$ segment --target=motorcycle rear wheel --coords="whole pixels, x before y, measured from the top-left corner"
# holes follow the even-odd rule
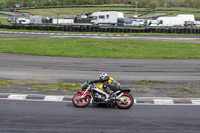
[[[121,109],[128,109],[132,107],[134,103],[134,99],[133,99],[132,95],[128,94],[123,94],[116,102],[116,106]],[[122,100],[123,99],[125,100]]]
[[[81,107],[79,108],[83,107],[81,108],[86,107],[90,104],[91,97],[89,96],[88,95],[81,99],[80,96],[81,98],[81,93],[76,93],[78,94],[75,94],[72,100],[72,103],[77,107]]]

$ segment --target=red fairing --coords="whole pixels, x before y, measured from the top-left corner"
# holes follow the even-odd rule
[[[77,93],[81,93],[81,95],[83,95],[85,91],[80,91]],[[85,94],[87,97],[87,95],[91,97],[91,96],[87,91]]]

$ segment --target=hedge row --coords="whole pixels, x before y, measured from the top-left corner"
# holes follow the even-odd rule
[[[28,26],[18,25],[0,25],[0,28],[9,29],[15,29],[32,30],[38,30],[55,31],[62,31],[79,32],[104,32],[121,33],[170,33],[187,34],[200,34],[200,29],[194,28],[136,28],[121,28],[109,27],[111,28],[105,27],[87,26],[42,26],[32,25]]]

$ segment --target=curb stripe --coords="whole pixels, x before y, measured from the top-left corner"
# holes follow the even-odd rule
[[[72,98],[73,97],[66,97],[66,95],[63,99],[63,101],[69,101],[70,100],[71,102]]]
[[[27,95],[22,95],[12,94],[8,96],[8,99],[17,100],[25,100]]]
[[[191,100],[192,102],[192,104],[196,105],[200,105],[200,100]]]
[[[174,104],[192,104],[192,101],[188,100],[174,100]]]
[[[137,103],[140,104],[154,104],[154,101],[152,100],[137,100]]]
[[[44,101],[63,101],[64,97],[65,96],[45,96]]]
[[[30,99],[31,101],[31,99],[36,100],[42,100],[46,97],[42,95],[41,96],[39,95],[27,95],[26,99]]]
[[[7,97],[11,94],[0,94],[0,98],[9,98]]]
[[[70,102],[72,100],[73,96],[57,96],[49,95],[31,94],[8,94],[0,93],[0,99],[17,100],[30,100],[45,101],[66,102]],[[134,103],[140,105],[144,104],[155,105],[200,105],[200,99],[195,99],[191,100],[187,99],[152,99],[154,98],[150,99],[136,98],[134,99]]]
[[[161,105],[169,105],[174,104],[173,101],[174,100],[170,100],[160,99],[154,99],[154,104]]]

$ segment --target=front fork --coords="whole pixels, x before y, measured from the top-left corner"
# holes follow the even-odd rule
[[[82,99],[83,98],[87,95],[84,94],[88,93],[86,94],[89,95],[90,95],[88,92],[89,88],[90,90],[91,85],[89,86],[88,86],[86,90],[84,92],[80,98]]]
[[[122,92],[121,94],[116,97],[116,99],[118,99],[125,93]]]

